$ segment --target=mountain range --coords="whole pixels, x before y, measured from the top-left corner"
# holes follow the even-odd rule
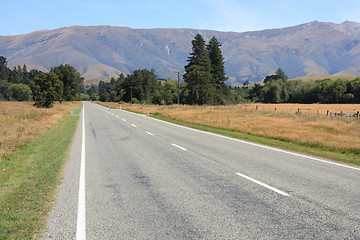
[[[61,64],[69,64],[76,68],[86,80],[117,76],[121,73],[128,74],[137,69],[154,69],[158,76],[164,78],[177,78],[175,71],[183,71],[191,51],[191,42],[196,34],[201,34],[207,42],[214,35],[222,44],[221,48],[225,62],[225,70],[229,79],[227,83],[234,86],[241,85],[244,81],[257,82],[262,81],[264,77],[275,72],[278,67],[282,68],[289,78],[336,75],[341,76],[356,76],[360,74],[360,23],[346,21],[340,24],[316,21],[292,27],[239,33],[235,32],[223,32],[207,30],[185,29],[133,29],[125,27],[99,26],[77,26],[48,30],[38,31],[28,34],[12,36],[0,36],[0,56],[6,57],[9,67],[26,64],[29,69],[33,68],[45,71]]]

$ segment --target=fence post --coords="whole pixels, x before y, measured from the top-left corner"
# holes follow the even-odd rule
[[[275,108],[275,113],[277,110],[277,108]]]
[[[73,116],[73,109],[71,107],[71,116]]]
[[[258,106],[256,106],[256,112],[258,110]]]
[[[149,107],[147,110],[147,116],[149,116]]]
[[[120,110],[122,110],[122,106],[120,104]]]
[[[329,117],[329,110],[327,110],[327,117]]]
[[[298,112],[296,113],[300,114],[300,108],[298,108]]]

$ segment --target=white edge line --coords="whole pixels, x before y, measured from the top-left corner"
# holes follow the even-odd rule
[[[152,136],[155,135],[153,133],[146,131],[146,133]]]
[[[173,143],[172,145],[182,150],[187,151],[187,149],[182,147],[178,145]]]
[[[284,150],[255,143],[229,137],[213,133],[200,130],[187,127],[168,122],[141,114],[130,112],[123,110],[119,110],[130,114],[133,114],[141,116],[157,121],[182,128],[202,133],[219,137],[226,139],[235,141],[254,146],[279,152],[285,153],[291,155],[299,157],[301,157],[320,162],[332,165],[350,169],[358,171],[360,171],[360,168],[342,164],[314,157],[301,154]]]
[[[251,181],[255,183],[271,190],[275,192],[284,196],[290,196],[290,195],[280,190],[270,186],[266,184],[252,178],[247,176],[240,173],[235,173],[239,176]]]
[[[86,238],[86,214],[85,199],[85,117],[84,113],[85,107],[83,102],[82,117],[82,136],[81,157],[80,169],[79,186],[78,207],[77,219],[76,240],[85,240]]]

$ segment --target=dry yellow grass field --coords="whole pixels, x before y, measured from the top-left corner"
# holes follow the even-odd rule
[[[67,114],[71,108],[75,108],[81,102],[73,103],[71,102],[55,103],[53,108],[49,109],[39,108],[34,107],[32,102],[0,102],[0,161],[17,149],[41,134],[47,129],[54,125],[56,122]]]
[[[150,108],[150,113],[159,113],[166,117],[178,120],[206,125],[219,128],[230,129],[261,136],[288,141],[296,142],[302,144],[312,146],[319,146],[328,149],[339,151],[350,152],[360,154],[360,119],[339,118],[327,117],[327,109],[331,112],[355,113],[360,110],[360,104],[263,104],[253,103],[251,104],[243,104],[228,106],[179,106],[175,105],[167,106],[146,105],[134,104],[122,104],[122,108],[142,113],[146,113],[148,108]],[[117,103],[107,103],[108,105],[117,108],[121,106]],[[300,114],[297,113],[300,108]]]

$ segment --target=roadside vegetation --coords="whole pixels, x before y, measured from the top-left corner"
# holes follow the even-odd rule
[[[354,119],[339,117],[333,117],[327,116],[327,111],[338,112],[354,112],[360,109],[360,104],[254,104],[243,104],[227,106],[197,106],[179,105],[163,106],[159,105],[127,104],[122,103],[121,109],[147,114],[148,108],[150,112],[151,116],[180,124],[226,135],[290,150],[301,152],[338,161],[360,165],[360,119]],[[118,103],[102,103],[103,105],[115,108],[121,107]]]
[[[37,108],[33,106],[33,102],[0,102],[0,161],[5,159],[10,156],[15,151],[39,136],[56,123],[60,119],[70,112],[71,108],[75,108],[79,103],[65,102],[61,104],[57,104],[51,109]]]
[[[0,152],[1,156],[0,165],[0,239],[35,239],[40,230],[44,226],[47,215],[51,209],[51,205],[55,198],[55,190],[61,179],[61,171],[68,156],[68,152],[77,124],[79,116],[66,117],[69,113],[70,108],[77,109],[73,112],[79,114],[81,110],[81,103],[72,103],[68,102],[60,104],[56,104],[52,109],[35,108],[31,102],[22,103],[14,102],[0,102]]]
[[[83,93],[85,89],[83,85],[84,80],[76,69],[67,64],[52,68],[49,72],[45,73],[33,69],[28,72],[26,65],[14,67],[13,69],[8,68],[6,58],[0,55],[0,101],[29,101],[33,100],[35,101],[34,105],[38,107],[49,108],[53,106],[54,101],[58,101],[60,102],[65,101],[88,100],[89,98]]]

